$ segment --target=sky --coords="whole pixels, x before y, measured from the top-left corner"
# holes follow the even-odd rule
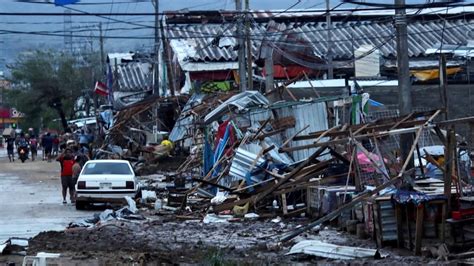
[[[80,17],[72,16],[70,25],[73,31],[79,31],[78,35],[92,36],[72,39],[75,45],[89,49],[98,50],[99,22],[102,22],[103,31],[105,36],[153,36],[153,29],[138,30],[136,26],[100,18],[95,16]],[[11,64],[19,53],[26,50],[43,49],[61,49],[65,47],[65,37],[11,34],[3,32],[0,36],[0,71],[5,69],[5,64]],[[64,16],[41,17],[37,16],[1,16],[0,21],[0,30],[19,31],[54,31],[60,35],[64,33],[65,21]],[[81,0],[80,4],[68,5],[68,7],[88,12],[113,13],[142,13],[155,12],[151,1],[137,0]],[[192,10],[206,10],[235,9],[234,0],[160,0],[160,11],[179,10],[187,9]],[[57,7],[52,4],[23,3],[12,0],[0,0],[0,12],[12,13],[19,12],[49,12],[62,13],[67,9],[63,7]],[[108,52],[118,52],[142,50],[150,50],[153,44],[151,40],[144,39],[138,40],[106,39],[104,49]],[[299,1],[273,0],[250,0],[250,8],[255,9],[286,9]],[[111,16],[112,19],[134,22],[141,25],[153,26],[153,16]],[[294,7],[303,9],[310,8],[325,8],[325,0],[302,0]],[[107,3],[99,5],[83,5],[92,3]],[[124,28],[130,28],[127,30],[119,30]]]
[[[98,40],[100,21],[105,36],[153,36],[153,30],[143,27],[154,25],[152,16],[111,16],[107,19],[94,16],[71,16],[71,23],[65,23],[65,16],[29,16],[5,15],[0,17],[0,71],[5,70],[5,65],[13,62],[19,53],[26,50],[45,49],[65,49],[65,38],[58,36],[45,36],[8,33],[4,31],[38,32],[43,31],[60,35],[64,33],[65,27],[69,25],[76,34],[82,37],[73,38],[74,45],[88,51],[92,49],[96,51],[100,48]],[[88,12],[113,13],[150,13],[154,11],[152,0],[81,0],[79,4],[66,6]],[[235,9],[235,0],[160,0],[160,11],[181,10],[206,10]],[[269,10],[303,9],[325,9],[325,0],[249,0],[251,9]],[[63,13],[67,8],[54,6],[53,4],[35,3],[22,3],[15,0],[0,0],[0,13],[31,12],[44,12]],[[111,39],[105,39],[105,52],[149,51],[153,44],[151,39],[137,39],[133,40]],[[136,23],[142,26],[133,25],[111,21],[111,19]],[[331,0],[331,7],[339,4],[341,0]],[[424,3],[426,0],[412,0],[408,3]],[[340,7],[354,8],[354,6],[345,4]],[[42,3],[48,0],[34,0]],[[387,1],[370,0],[386,3]],[[473,0],[465,2],[474,2]]]

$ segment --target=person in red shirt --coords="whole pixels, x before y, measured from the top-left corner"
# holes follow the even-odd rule
[[[67,193],[68,188],[69,192],[71,203],[75,203],[75,192],[73,175],[73,171],[74,159],[72,150],[70,148],[66,148],[64,152],[57,157],[56,161],[60,162],[61,168],[61,182],[62,188],[63,204],[67,203],[66,199]]]

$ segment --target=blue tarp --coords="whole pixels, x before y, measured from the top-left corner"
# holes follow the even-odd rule
[[[55,0],[54,3],[57,6],[61,6],[65,5],[78,3],[81,0]]]
[[[423,203],[428,202],[434,200],[446,200],[446,197],[443,195],[429,195],[424,193],[413,191],[397,190],[397,192],[396,193],[392,195],[392,200],[400,204],[405,204],[412,203],[416,205],[417,206]]]

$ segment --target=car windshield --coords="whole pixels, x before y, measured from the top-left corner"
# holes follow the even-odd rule
[[[104,174],[119,175],[128,175],[132,174],[132,173],[128,165],[129,164],[117,162],[101,162],[99,163],[89,163],[85,165],[85,168],[82,174],[87,175],[100,175]]]

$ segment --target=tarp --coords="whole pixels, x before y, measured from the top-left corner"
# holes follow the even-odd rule
[[[344,259],[367,258],[379,258],[380,256],[379,252],[374,249],[369,249],[356,247],[342,246],[326,243],[316,240],[303,240],[292,247],[290,251],[286,255],[301,253],[321,257],[333,259]]]
[[[417,206],[425,202],[431,201],[434,200],[447,200],[446,196],[442,195],[429,195],[424,193],[412,191],[399,190],[398,189],[396,193],[392,195],[392,200],[400,204],[404,204],[411,203],[415,204]]]
[[[431,80],[440,78],[439,77],[439,70],[437,69],[430,69],[426,70],[416,70],[410,71],[411,74],[415,76],[418,80],[423,81]],[[449,75],[453,75],[462,70],[462,68],[460,67],[454,67],[452,68],[447,68],[446,72],[448,76]]]

